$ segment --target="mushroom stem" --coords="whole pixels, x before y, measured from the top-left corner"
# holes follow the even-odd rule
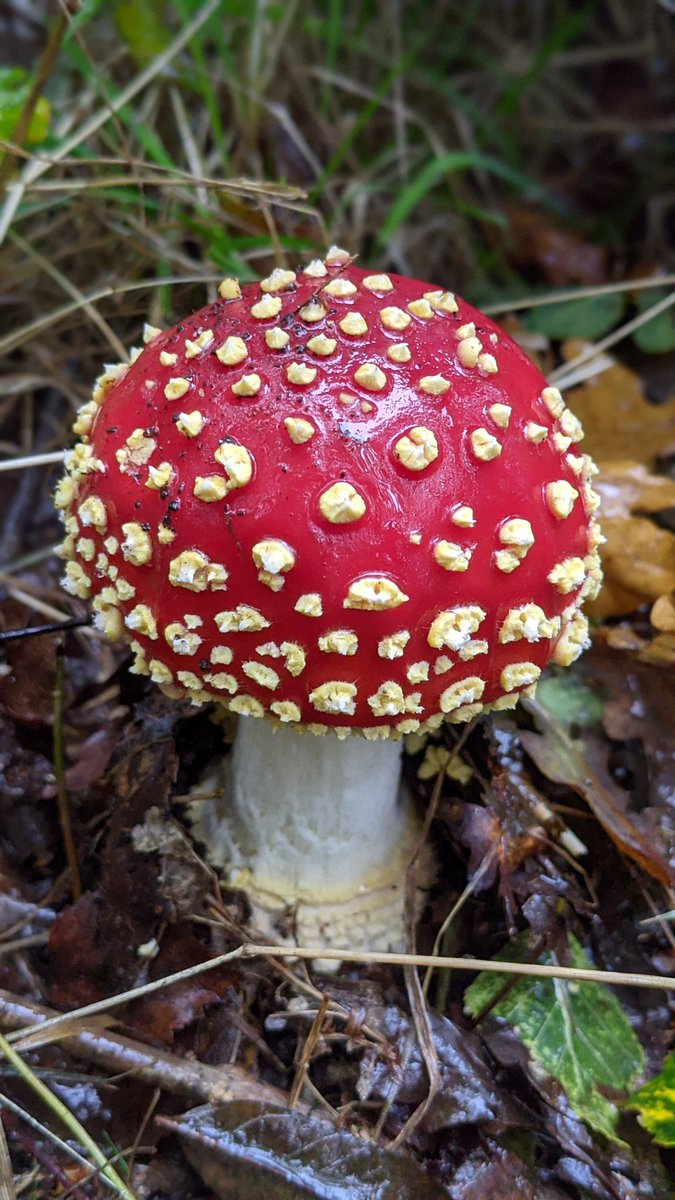
[[[379,949],[402,948],[406,867],[419,839],[420,828],[409,795],[400,782],[401,742],[390,740],[372,742],[353,736],[343,741],[271,729],[267,722],[243,716],[239,724],[233,751],[225,767],[219,766],[216,779],[209,779],[217,798],[191,803],[191,816],[196,836],[207,845],[209,860],[224,868],[231,885],[244,887],[254,908],[254,920],[262,928],[280,933],[282,917],[300,944]]]

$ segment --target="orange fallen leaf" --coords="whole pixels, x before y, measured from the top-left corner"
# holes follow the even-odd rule
[[[602,528],[606,541],[601,551],[606,585],[589,610],[596,619],[627,614],[646,602],[654,602],[675,589],[675,535],[652,522],[646,514],[656,513],[675,505],[675,481],[650,473],[642,463],[626,459],[602,462],[595,485],[602,498]]]
[[[651,623],[655,629],[663,633],[675,633],[675,594],[662,595],[655,603],[651,611],[650,616]]]
[[[605,371],[568,392],[566,398],[571,409],[580,418],[586,434],[584,449],[597,460],[632,459],[651,465],[656,457],[675,451],[675,398],[661,405],[650,404],[645,398],[643,386],[638,376],[626,366],[616,363]],[[565,343],[565,357],[572,357],[584,349],[587,343],[577,341]]]

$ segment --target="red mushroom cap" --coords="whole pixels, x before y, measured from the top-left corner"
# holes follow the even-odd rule
[[[216,699],[238,713],[270,716],[290,725],[386,737],[469,717],[486,707],[511,707],[551,660],[570,663],[587,643],[587,628],[579,606],[599,585],[597,498],[588,484],[594,464],[577,450],[581,426],[523,351],[488,318],[453,295],[412,279],[363,271],[336,249],[300,272],[276,270],[258,285],[224,280],[219,299],[166,332],[146,328],[146,345],[130,365],[107,369],[74,426],[82,440],[72,451],[56,497],[66,522],[66,588],[83,598],[93,594],[97,626],[112,637],[127,636],[136,654],[136,670],[197,703]]]

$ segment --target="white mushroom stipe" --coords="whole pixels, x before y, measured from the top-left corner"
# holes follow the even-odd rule
[[[203,804],[197,795],[189,810],[195,837],[205,845],[209,862],[224,869],[232,885],[244,888],[253,906],[254,925],[265,933],[278,933],[277,921],[290,914],[298,943],[327,944],[341,949],[355,944],[382,951],[400,944],[405,898],[406,867],[420,837],[420,827],[400,782],[401,741],[321,738],[271,728],[267,721],[240,718],[231,759],[202,782],[198,791],[216,795],[215,803]],[[427,881],[430,858],[426,855],[417,876],[421,887]]]

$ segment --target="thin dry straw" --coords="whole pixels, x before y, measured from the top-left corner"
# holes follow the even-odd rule
[[[259,957],[300,959],[433,968],[466,971],[488,971],[502,974],[565,980],[576,983],[589,982],[607,985],[658,988],[675,991],[675,977],[627,972],[604,971],[591,968],[573,968],[556,965],[416,954],[339,950],[320,947],[285,947],[244,943],[229,952],[140,986],[13,1032],[6,1038],[10,1042],[16,1042],[34,1033],[44,1034],[49,1029],[105,1011],[194,976],[215,969],[237,959]]]

